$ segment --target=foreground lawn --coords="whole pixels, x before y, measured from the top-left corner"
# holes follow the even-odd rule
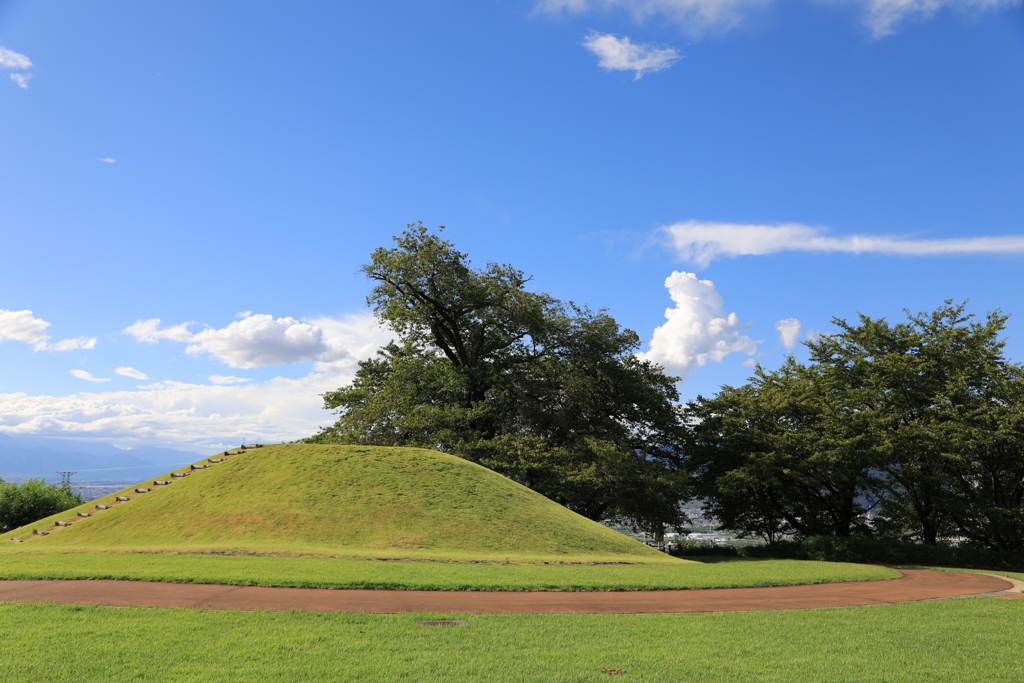
[[[420,627],[414,621],[439,615],[382,615],[164,610],[0,603],[0,638],[4,644],[0,680],[9,681],[311,681],[521,681],[576,682],[609,680],[602,668],[626,671],[616,681],[770,681],[799,682],[1022,681],[1024,673],[1020,634],[1024,631],[1024,601],[976,598],[882,606],[807,611],[661,615],[528,615],[468,616],[468,627]]]
[[[707,564],[693,563],[586,565],[562,564],[518,564],[355,560],[306,557],[230,556],[181,554],[13,553],[0,555],[0,579],[115,579],[293,587],[457,590],[651,590],[786,585],[897,578],[897,571],[878,566],[787,560],[742,561]]]

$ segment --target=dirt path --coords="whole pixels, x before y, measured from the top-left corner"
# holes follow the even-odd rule
[[[902,579],[778,587],[630,592],[505,592],[348,590],[256,587],[101,580],[0,580],[0,601],[73,603],[115,606],[181,607],[203,609],[334,611],[382,613],[420,612],[490,614],[505,613],[613,613],[714,612],[801,609],[894,603],[1003,592],[1013,588],[1013,583],[990,575],[922,570],[902,570]]]

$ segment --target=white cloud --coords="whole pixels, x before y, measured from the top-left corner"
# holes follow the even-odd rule
[[[864,22],[875,38],[881,38],[895,33],[899,24],[909,17],[924,19],[929,18],[942,9],[948,8],[960,11],[973,12],[1013,8],[1022,5],[1021,0],[861,0],[865,10]]]
[[[74,369],[69,372],[77,378],[88,381],[98,383],[109,382],[111,378],[100,378],[94,377],[87,371],[79,369]]]
[[[312,373],[300,379],[276,378],[266,382],[230,386],[165,382],[142,386],[135,390],[94,393],[82,392],[67,396],[30,396],[23,393],[0,394],[0,430],[8,433],[89,438],[128,447],[141,444],[178,446],[214,450],[236,445],[245,437],[270,442],[292,440],[311,435],[321,426],[333,423],[335,418],[323,409],[322,393],[336,389],[351,380],[351,376]]]
[[[244,383],[250,381],[250,378],[245,378],[233,376],[216,375],[212,375],[208,378],[213,384],[220,385],[228,385]]]
[[[779,340],[785,349],[793,349],[801,332],[802,324],[797,318],[788,318],[775,322],[775,328],[779,333]]]
[[[43,350],[62,352],[80,349],[93,349],[97,342],[97,338],[87,337],[76,337],[78,338],[65,339],[51,345],[47,345]]]
[[[193,323],[184,323],[168,328],[160,328],[160,318],[144,320],[139,320],[126,328],[121,332],[135,337],[138,342],[155,343],[162,339],[181,342],[189,342],[193,336],[186,328]]]
[[[44,320],[35,318],[31,310],[13,311],[0,309],[0,342],[7,340],[14,340],[45,347],[49,338],[45,330],[51,325]]]
[[[698,36],[711,31],[726,31],[740,23],[748,10],[760,6],[770,4],[772,0],[538,0],[537,10],[555,13],[566,12],[574,14],[581,14],[593,11],[622,9],[639,22],[652,17],[663,17],[679,25],[691,35]]]
[[[32,63],[28,57],[0,45],[0,68],[10,70],[27,70],[32,67]]]
[[[244,311],[236,313],[236,317],[244,319],[245,318],[251,317],[254,313],[250,310],[246,310],[248,311]]]
[[[51,344],[49,335],[45,331],[51,324],[44,320],[35,318],[31,310],[13,311],[0,309],[0,342],[7,340],[13,340],[33,344],[35,351],[41,351],[62,352],[79,349],[94,349],[97,339],[88,337],[80,337],[72,339],[67,339]]]
[[[623,10],[639,22],[655,17],[663,18],[678,24],[691,35],[698,36],[711,31],[724,32],[740,24],[746,16],[759,8],[774,4],[776,0],[536,0],[537,11],[556,13],[564,12],[578,14],[600,11]],[[849,0],[841,5],[850,2],[863,8],[862,21],[876,39],[893,34],[903,20],[914,16],[925,19],[944,9],[966,12],[976,12],[1021,7],[1021,0]]]
[[[206,353],[212,355],[231,367],[247,369],[298,362],[316,359],[329,349],[323,339],[323,331],[320,327],[299,321],[289,317],[274,319],[272,315],[261,314],[248,317],[220,329],[206,329],[192,336],[186,352],[194,355]]]
[[[139,380],[145,380],[149,379],[147,375],[140,371],[130,367],[119,367],[115,369],[115,373],[119,375]]]
[[[741,334],[744,329],[735,313],[725,313],[723,300],[711,280],[698,280],[694,273],[674,272],[664,282],[676,307],[665,311],[666,323],[655,329],[647,352],[638,354],[640,358],[660,364],[670,373],[680,376],[684,381],[696,368],[711,361],[718,362],[731,352],[752,355],[756,352],[757,342]]]
[[[108,158],[99,158],[98,161],[110,164],[116,163],[116,159],[107,157]]]
[[[393,333],[381,327],[371,312],[345,315],[342,319],[323,317],[307,320],[324,331],[324,340],[327,350],[319,356],[314,368],[318,372],[355,373],[358,361],[372,357],[378,349],[393,339]]]
[[[689,221],[666,226],[661,229],[669,238],[670,244],[682,260],[704,268],[719,258],[749,255],[766,255],[784,252],[842,253],[923,256],[1024,253],[1024,235],[996,236],[925,240],[882,235],[828,236],[826,229],[798,224],[766,225]]]
[[[28,81],[34,77],[34,74],[21,74],[17,73],[15,74],[9,74],[9,78],[17,84],[20,88],[25,89],[29,89]]]
[[[314,370],[318,372],[353,372],[358,360],[368,357],[391,338],[390,334],[379,327],[373,315],[368,312],[347,315],[341,318],[322,317],[301,321],[289,317],[274,319],[271,315],[246,312],[242,319],[220,329],[210,328],[194,334],[187,331],[187,323],[170,328],[160,328],[160,319],[140,320],[123,331],[140,341],[152,343],[164,339],[187,343],[186,352],[193,355],[208,354],[233,368],[248,369],[315,360]]]
[[[640,79],[645,73],[659,71],[672,65],[681,57],[673,48],[656,48],[649,45],[633,44],[628,37],[619,38],[610,34],[591,33],[582,44],[591,52],[599,58],[599,66],[607,70],[635,71],[634,81]]]
[[[4,47],[0,45],[0,69],[11,70],[25,71],[33,67],[30,59],[26,56]],[[16,73],[14,74],[9,74],[10,79],[23,89],[28,89],[28,81],[33,78],[33,74],[27,73]]]

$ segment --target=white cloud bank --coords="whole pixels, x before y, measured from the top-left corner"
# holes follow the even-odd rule
[[[301,438],[315,433],[319,427],[335,420],[323,407],[322,394],[344,385],[353,379],[359,361],[373,355],[391,337],[368,311],[339,318],[322,317],[305,321],[254,314],[220,329],[208,329],[192,335],[185,324],[163,328],[158,319],[138,321],[124,331],[144,343],[167,341],[188,344],[193,353],[207,353],[234,367],[251,367],[313,360],[313,371],[299,380],[279,377],[262,383],[231,375],[210,375],[210,385],[167,381],[141,386],[134,390],[91,393],[81,392],[66,396],[30,396],[24,393],[0,394],[0,431],[16,434],[58,435],[98,440],[127,447],[144,443],[215,450],[236,444],[244,438],[273,442]],[[116,368],[119,375],[141,379],[146,375],[131,367]],[[74,376],[93,382],[109,381],[75,369]]]
[[[162,328],[160,319],[139,320],[122,331],[142,342],[153,343],[163,340],[187,343],[186,353],[193,355],[207,354],[233,368],[249,369],[307,361],[315,361],[314,370],[318,372],[342,372],[354,367],[358,360],[368,357],[391,338],[390,334],[380,327],[373,315],[368,312],[348,315],[340,319],[325,317],[302,321],[289,317],[275,319],[271,315],[246,312],[247,316],[220,329],[208,328],[194,334],[187,327],[195,323],[183,323],[174,327]]]
[[[684,380],[697,368],[711,361],[718,362],[731,353],[743,353],[751,357],[756,351],[758,343],[740,333],[745,329],[735,313],[725,313],[723,300],[711,280],[698,280],[695,274],[686,272],[674,272],[664,281],[675,307],[665,311],[666,323],[655,329],[647,352],[637,354],[640,358],[660,364],[671,374],[678,375]]]
[[[631,71],[635,73],[634,80],[640,79],[645,73],[659,71],[672,65],[681,57],[673,48],[657,48],[650,45],[632,43],[628,37],[620,38],[610,34],[591,33],[582,44],[599,59],[599,67],[611,71]]]
[[[91,349],[95,347],[96,338],[84,337],[65,339],[55,343],[50,343],[50,337],[46,334],[46,330],[51,324],[44,320],[34,317],[32,310],[13,311],[0,309],[0,343],[6,340],[19,341],[33,345],[35,351],[64,352],[79,349]]]
[[[334,390],[351,380],[351,375],[312,373],[300,379],[276,378],[267,382],[230,386],[167,382],[156,383],[133,390],[95,393],[83,392],[67,396],[30,396],[23,393],[0,394],[0,431],[13,434],[74,437],[101,441],[127,447],[145,444],[216,450],[237,444],[244,438],[273,442],[291,440],[311,435],[320,427],[335,420],[323,407],[322,393]]]
[[[32,61],[26,56],[2,46],[0,46],[0,69],[7,70],[22,71],[26,71],[32,67]],[[10,79],[23,89],[28,89],[28,82],[34,75],[30,73],[14,73],[9,75]]]
[[[720,258],[750,255],[765,255],[786,252],[842,253],[923,256],[1024,253],[1024,235],[996,236],[926,240],[879,235],[830,236],[825,229],[798,224],[760,225],[689,221],[664,227],[660,230],[667,235],[671,246],[681,259],[702,268]]]
[[[540,12],[582,14],[599,11],[623,10],[639,22],[655,17],[663,18],[678,24],[691,35],[698,36],[712,31],[723,32],[738,26],[747,15],[759,8],[772,5],[776,0],[538,0],[536,6]],[[926,19],[945,9],[969,13],[1021,7],[1021,0],[849,0],[844,3],[860,6],[862,23],[876,39],[895,33],[901,24],[910,18]]]

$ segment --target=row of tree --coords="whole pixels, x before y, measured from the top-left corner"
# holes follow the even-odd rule
[[[506,264],[477,269],[452,244],[418,223],[396,238],[396,247],[376,249],[362,270],[375,285],[367,301],[396,338],[360,367],[352,384],[324,395],[326,408],[337,411],[338,420],[310,441],[431,447],[492,468],[595,520],[620,519],[653,533],[685,524],[680,503],[697,497],[723,526],[773,541],[785,536],[869,534],[916,538],[928,544],[956,536],[999,550],[1024,550],[1024,370],[1003,358],[1005,316],[995,312],[979,323],[950,301],[929,316],[912,316],[897,326],[862,316],[857,326],[837,319],[838,332],[808,343],[810,361],[804,365],[791,359],[775,372],[758,369],[750,384],[680,405],[675,379],[654,363],[638,359],[639,337],[606,314],[531,291],[523,273]]]

